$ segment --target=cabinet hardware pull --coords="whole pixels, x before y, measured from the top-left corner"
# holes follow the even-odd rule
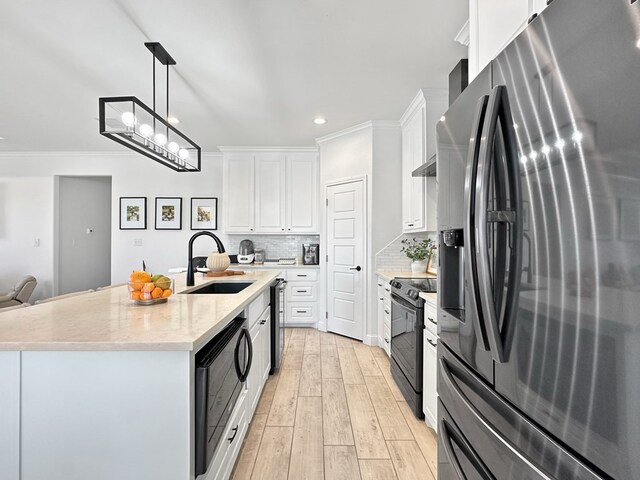
[[[390,311],[386,309],[384,310],[386,314],[390,314]]]
[[[237,426],[232,429],[233,433],[233,435],[227,439],[230,442],[228,443],[232,443],[234,440],[237,434],[238,430],[238,426]]]
[[[386,337],[385,339],[385,342],[388,343],[389,343],[389,341]]]
[[[307,290],[298,290],[295,292],[300,293],[307,293]]]
[[[305,274],[296,274],[297,277],[307,277],[307,275]]]
[[[380,297],[379,300],[382,301],[385,299],[382,297]]]
[[[307,313],[307,311],[305,310],[297,310],[296,313],[301,313],[299,314]]]
[[[427,339],[428,343],[432,345],[433,347],[437,347],[437,343],[432,341],[431,339]]]
[[[437,323],[433,318],[429,317],[427,317],[430,322],[437,325]]]

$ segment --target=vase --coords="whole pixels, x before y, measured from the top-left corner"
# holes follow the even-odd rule
[[[213,272],[222,272],[226,270],[230,265],[230,261],[229,256],[225,253],[221,254],[217,252],[212,252],[208,257],[206,263],[207,267]]]
[[[411,269],[412,273],[426,273],[427,263],[427,259],[422,259],[424,260],[416,260],[412,261],[411,265]]]

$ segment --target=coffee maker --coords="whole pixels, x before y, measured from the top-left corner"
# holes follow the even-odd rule
[[[319,248],[319,244],[303,244],[303,248],[302,257],[304,265],[318,265],[320,257]]]

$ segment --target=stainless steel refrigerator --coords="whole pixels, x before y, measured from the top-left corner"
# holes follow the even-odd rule
[[[439,479],[640,479],[640,0],[555,0],[461,94],[438,125],[438,210],[440,261],[438,372]]]

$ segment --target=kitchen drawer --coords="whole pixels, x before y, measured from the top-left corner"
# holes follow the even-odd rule
[[[391,321],[391,309],[390,305],[385,304],[383,308],[384,308],[383,313],[383,324],[390,327]]]
[[[294,302],[296,303],[288,303],[287,306],[288,310],[287,311],[288,314],[286,320],[287,324],[296,325],[307,325],[316,323],[318,319],[317,316],[317,304],[301,303]]]
[[[385,325],[383,329],[383,343],[384,341],[383,347],[389,356],[390,355],[391,339],[391,335],[390,326]]]
[[[430,332],[431,335],[436,336],[437,334],[437,315],[435,311],[431,311],[425,308],[425,317],[424,322],[426,331]]]
[[[287,289],[287,299],[292,302],[297,302],[302,301],[306,302],[313,301],[317,301],[317,284],[313,283],[294,282],[288,284]]]
[[[289,269],[286,273],[287,281],[291,282],[295,282],[299,281],[304,282],[317,282],[318,270],[297,270]]]
[[[270,289],[266,289],[263,293],[256,298],[248,307],[246,310],[246,318],[248,319],[249,329],[259,320],[260,320],[265,310],[270,304]]]
[[[425,301],[424,307],[425,311],[425,324],[428,318],[432,318],[435,322],[437,319],[437,309],[436,305],[429,302],[430,301]]]

